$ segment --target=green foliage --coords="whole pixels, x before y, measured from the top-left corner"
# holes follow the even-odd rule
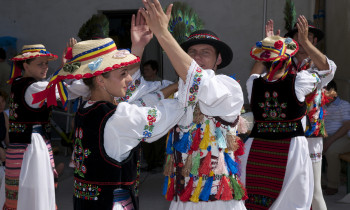
[[[99,38],[105,38],[109,37],[109,22],[106,16],[102,14],[94,14],[91,18],[84,23],[79,30],[78,35],[78,36],[82,41],[87,40],[89,40]]]
[[[296,22],[296,15],[295,6],[293,0],[286,0],[286,2],[284,10],[285,29],[288,31],[292,30]]]
[[[193,32],[202,29],[204,25],[203,21],[199,18],[198,14],[190,7],[189,7],[187,3],[183,2],[175,2],[174,1],[168,29],[172,34],[179,44],[187,40],[188,36]]]

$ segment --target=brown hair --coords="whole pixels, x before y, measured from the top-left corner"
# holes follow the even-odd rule
[[[83,78],[83,80],[84,84],[88,86],[90,90],[93,90],[95,88],[95,84],[94,81],[96,77],[95,75],[94,77],[88,78]],[[110,70],[109,72],[102,73],[101,75],[105,78],[109,78],[110,74]]]
[[[0,97],[2,97],[6,100],[4,101],[7,101],[8,95],[6,92],[0,89]]]

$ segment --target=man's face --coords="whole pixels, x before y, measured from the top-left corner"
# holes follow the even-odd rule
[[[314,34],[309,31],[308,35],[308,39],[315,47],[317,43],[317,39],[314,35]],[[298,43],[299,43],[299,40],[298,33],[295,33],[293,37],[294,40]],[[299,44],[299,51],[297,52],[305,52],[305,51],[302,45]]]
[[[143,70],[144,78],[147,80],[149,80],[155,77],[156,77],[157,73],[156,69],[152,69],[151,65],[145,65],[143,66]]]
[[[211,69],[216,70],[218,65],[222,62],[221,56],[219,53],[218,57],[214,47],[208,44],[197,44],[190,47],[189,48],[187,52],[190,57],[194,59],[201,68],[206,69]]]

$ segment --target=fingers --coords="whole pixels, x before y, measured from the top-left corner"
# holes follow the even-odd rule
[[[135,25],[135,14],[132,15],[131,23],[131,27],[132,29]]]
[[[151,6],[150,6],[148,1],[146,0],[144,0],[142,1],[148,13],[149,13],[153,12],[151,10]]]
[[[174,4],[170,4],[167,9],[166,11],[166,15],[170,21],[170,19],[171,13],[173,5]],[[157,1],[158,1],[159,0],[157,0]]]
[[[136,20],[135,26],[136,25],[140,25],[141,21],[141,16],[142,16],[140,12],[140,8],[137,13]]]
[[[163,10],[161,5],[159,1],[158,0],[154,0],[154,4],[157,11],[162,11]]]
[[[276,32],[276,35],[279,36],[280,36],[280,32],[281,32],[279,28]]]
[[[140,17],[140,25],[145,25],[145,21],[146,22],[144,17],[143,16],[142,14],[141,16],[141,8],[138,12],[138,13]]]

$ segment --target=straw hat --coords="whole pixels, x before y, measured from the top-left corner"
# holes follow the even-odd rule
[[[16,62],[25,60],[32,59],[39,57],[48,57],[49,62],[50,61],[58,59],[57,55],[55,55],[47,51],[46,50],[45,46],[41,44],[35,44],[33,45],[24,45],[22,48],[21,52],[16,56],[11,59],[9,59],[13,61],[11,69],[10,77],[7,83],[12,84],[13,80],[17,77],[21,76],[22,70],[17,64],[16,66]]]
[[[73,79],[89,78],[112,70],[117,69],[128,66],[134,64],[139,63],[140,59],[136,56],[132,54],[127,50],[118,50],[114,42],[111,38],[107,38],[103,39],[93,40],[84,41],[80,42],[73,46],[73,48],[68,50],[66,58],[70,60],[60,69],[57,75],[60,79]]]
[[[186,53],[188,49],[188,48],[194,45],[201,44],[208,44],[214,47],[221,55],[222,59],[222,64],[218,65],[218,69],[224,68],[225,67],[231,63],[233,57],[233,53],[230,47],[225,43],[219,39],[217,35],[213,32],[208,30],[199,30],[190,34],[190,35],[187,40],[181,44],[181,46]]]
[[[65,104],[67,97],[67,92],[62,82],[65,79],[76,79],[89,78],[117,69],[129,66],[140,62],[140,58],[132,54],[126,50],[118,50],[114,42],[111,38],[83,41],[76,44],[67,50],[66,58],[69,59],[65,65],[54,74],[45,90],[33,95],[33,103],[37,103],[46,99],[46,97],[48,106],[53,105],[57,105],[56,100],[52,95],[52,90],[57,87],[61,97],[62,103]]]
[[[20,54],[19,54],[11,59],[13,61],[21,61],[38,57],[49,57],[49,60],[55,60],[59,57],[47,51],[46,50],[45,46],[41,44],[35,44],[33,45],[25,45],[23,46],[21,51]]]
[[[290,38],[285,38],[278,36],[269,36],[271,37],[266,37],[264,40],[257,42],[255,46],[251,48],[250,56],[256,60],[264,61],[266,62],[273,61],[278,58],[287,58],[294,55],[297,51],[298,51],[299,47],[296,41]]]

